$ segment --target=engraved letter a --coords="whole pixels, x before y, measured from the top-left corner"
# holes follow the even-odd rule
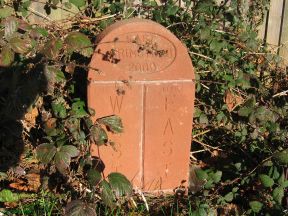
[[[115,96],[113,101],[112,95],[111,97],[110,95],[110,101],[111,107],[113,111],[114,114],[116,110],[116,107],[119,113],[120,113],[122,105],[123,100],[123,96],[124,95],[120,96],[120,102],[119,100],[119,96]]]

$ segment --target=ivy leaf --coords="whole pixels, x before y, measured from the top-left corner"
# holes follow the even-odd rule
[[[63,46],[63,42],[59,39],[55,38],[51,40],[46,43],[42,51],[40,52],[50,59],[55,59],[58,55]]]
[[[90,169],[87,174],[87,178],[90,185],[91,186],[96,186],[100,182],[102,178],[101,173],[94,169]]]
[[[109,183],[111,187],[115,193],[116,197],[120,197],[126,195],[130,195],[132,192],[132,186],[130,182],[125,176],[120,173],[119,173],[113,172],[115,173],[110,173],[108,176]]]
[[[278,186],[280,187],[277,187],[273,190],[272,195],[274,200],[280,205],[281,205],[283,197],[284,197],[284,188],[282,186]]]
[[[253,212],[258,213],[260,212],[263,206],[263,204],[261,202],[257,201],[251,201],[250,200],[249,205]]]
[[[36,153],[37,159],[41,161],[42,163],[47,164],[51,161],[56,153],[57,150],[54,144],[52,143],[46,143],[39,145],[36,149]]]
[[[87,204],[79,200],[75,200],[67,204],[67,206],[65,208],[65,216],[95,216],[97,215],[94,208],[93,208]]]
[[[259,176],[260,180],[264,187],[272,187],[274,184],[274,180],[267,175],[263,174],[262,174],[260,175]]]
[[[106,180],[102,180],[104,181],[101,181],[100,186],[101,190],[101,194],[100,195],[104,203],[110,207],[113,208],[115,207],[115,196],[109,184]]]
[[[9,66],[14,60],[14,53],[11,49],[6,46],[6,47],[3,48],[1,54],[1,66]]]
[[[69,0],[69,2],[73,4],[77,7],[80,8],[86,5],[86,1],[84,0]]]
[[[9,44],[14,52],[21,54],[24,54],[28,52],[31,47],[31,41],[28,39],[22,39],[18,37],[15,37],[9,40]]]
[[[69,168],[71,160],[71,157],[75,157],[79,155],[79,152],[75,146],[69,145],[64,145],[66,146],[62,146],[58,152],[56,153],[55,158],[55,164],[60,173],[65,174],[66,170]]]
[[[79,32],[71,32],[65,39],[65,41],[64,41],[67,46],[68,53],[69,52],[78,52],[84,56],[89,57],[93,54],[92,44],[89,38],[85,35]]]
[[[288,164],[288,149],[286,149],[280,152],[275,153],[273,157],[280,163],[286,165]]]
[[[200,169],[195,169],[195,173],[197,178],[201,180],[204,180],[208,178],[208,176],[206,172],[204,170]]]
[[[90,138],[92,142],[100,146],[101,145],[102,145],[108,142],[108,137],[106,131],[98,125],[94,125],[94,127],[93,125],[90,131]]]
[[[17,193],[13,193],[13,192],[7,189],[5,189],[1,191],[0,194],[0,202],[15,202],[19,201],[20,198]]]
[[[114,133],[119,133],[123,132],[123,125],[120,117],[115,115],[111,115],[113,116],[108,116],[97,120],[100,124],[104,124],[108,129],[110,131]]]

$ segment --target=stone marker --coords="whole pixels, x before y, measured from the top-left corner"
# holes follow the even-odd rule
[[[115,114],[122,118],[125,131],[121,134],[109,134],[109,138],[116,142],[114,149],[110,146],[100,146],[92,145],[90,154],[101,158],[105,165],[105,175],[115,171],[123,173],[131,180],[134,186],[145,191],[170,191],[188,179],[189,169],[189,154],[190,150],[194,99],[195,95],[194,72],[192,64],[186,48],[173,34],[164,27],[152,21],[137,19],[131,19],[118,22],[110,26],[99,35],[97,47],[91,61],[88,77],[89,81],[88,90],[88,106],[96,110],[96,118]]]

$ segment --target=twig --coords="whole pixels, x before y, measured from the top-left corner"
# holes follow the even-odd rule
[[[210,90],[210,88],[204,84],[202,83],[199,84],[201,85],[205,88],[209,90]]]
[[[272,96],[274,99],[274,97],[283,96],[287,96],[288,94],[288,90],[286,90],[281,92],[280,92]]]
[[[193,139],[197,137],[205,134],[211,131],[211,129],[209,129],[204,131],[203,131],[199,133],[192,136]]]
[[[182,24],[183,26],[188,24],[184,23],[186,22],[177,22],[179,23],[174,23],[166,27],[168,29],[174,26]]]
[[[92,22],[99,21],[107,19],[112,18],[118,15],[119,14],[111,14],[113,15],[105,16],[97,18],[83,19],[79,20],[80,22],[87,23]]]
[[[144,195],[141,190],[138,190],[139,194],[140,194],[142,199],[144,202],[146,208],[149,213],[149,207],[146,199]]]
[[[194,157],[192,153],[190,153],[190,158],[191,158],[196,161],[198,161],[197,158]]]
[[[213,61],[215,60],[211,58],[202,54],[191,51],[189,53],[193,55],[196,55],[205,59],[212,61]]]
[[[199,150],[191,152],[191,154],[194,154],[204,152],[209,150],[206,149],[201,149],[203,150]]]
[[[43,14],[38,12],[39,11],[35,11],[33,8],[29,7],[28,6],[28,10],[34,14],[49,21],[52,21],[49,17]]]
[[[204,147],[205,149],[205,147],[208,148],[216,150],[223,151],[223,150],[218,147],[211,146],[200,141],[196,139],[194,139],[192,140],[198,143]]]

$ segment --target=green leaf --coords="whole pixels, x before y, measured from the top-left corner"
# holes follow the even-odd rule
[[[210,50],[215,51],[213,52],[219,53],[223,47],[223,42],[221,42],[217,40],[212,40],[210,44]]]
[[[6,47],[3,48],[1,54],[1,66],[9,66],[14,60],[14,53],[11,49],[6,46]]]
[[[206,40],[210,38],[211,29],[209,28],[203,28],[205,29],[201,29],[200,34],[200,39],[202,40]]]
[[[205,173],[207,172],[201,169],[195,169],[195,173],[198,179],[203,180],[207,179],[208,177],[207,173]]]
[[[12,7],[6,6],[7,7],[0,8],[0,18],[5,18],[12,15],[14,13],[14,9]]]
[[[204,188],[206,189],[210,189],[215,186],[213,181],[214,180],[210,179],[205,183]]]
[[[112,208],[116,207],[115,206],[115,196],[109,184],[106,180],[102,180],[104,181],[101,181],[100,185],[101,191],[101,195],[100,193],[101,198],[106,205]]]
[[[214,182],[215,183],[216,183],[220,182],[222,175],[222,171],[216,171],[213,175],[212,177]]]
[[[79,200],[75,200],[67,204],[67,206],[65,208],[65,216],[95,216],[97,215],[95,209],[91,206]]]
[[[263,204],[261,202],[257,201],[251,201],[250,200],[249,205],[253,212],[258,213],[260,212],[263,206]]]
[[[288,164],[288,149],[286,149],[280,152],[278,152],[273,155],[274,159],[275,159],[280,163],[286,165]]]
[[[65,145],[60,148],[60,152],[61,152],[65,153],[64,152],[70,156],[71,157],[76,157],[78,156],[80,152],[79,151],[75,146],[71,145]]]
[[[168,16],[175,16],[179,8],[178,6],[174,5],[169,5],[168,3],[166,13]]]
[[[67,46],[68,53],[69,52],[78,52],[84,56],[89,57],[93,54],[92,44],[89,38],[85,35],[79,32],[73,32],[69,34],[68,35],[65,39],[65,41],[64,41]]]
[[[233,192],[231,192],[227,193],[224,197],[225,201],[230,202],[233,200],[234,196]]]
[[[101,6],[102,4],[103,6],[103,0],[93,0],[92,2],[95,9],[99,9]]]
[[[72,103],[72,106],[71,113],[69,113],[77,118],[82,118],[86,116],[88,116],[88,114],[85,109],[85,102],[80,100],[77,101]]]
[[[98,125],[94,125],[90,130],[90,138],[92,142],[100,146],[101,145],[106,144],[108,141],[108,137],[106,131]]]
[[[9,44],[14,52],[21,54],[24,54],[28,52],[31,47],[31,41],[28,39],[22,39],[18,37],[15,37],[9,40]]]
[[[102,178],[101,173],[94,169],[90,169],[87,174],[87,178],[90,185],[91,186],[96,186],[100,182]]]
[[[61,118],[65,118],[67,115],[66,109],[63,103],[59,102],[60,103],[55,102],[51,102],[53,103],[51,104],[53,112],[55,116]]]
[[[281,205],[283,197],[284,197],[284,188],[282,186],[278,186],[280,187],[277,187],[273,190],[272,195],[274,200],[280,205]]]
[[[7,189],[5,189],[1,191],[0,194],[0,202],[15,202],[19,201],[20,198],[17,193],[13,193],[13,192]]]
[[[277,182],[280,186],[281,185],[284,183],[285,179],[285,172],[284,171],[280,174],[282,175],[278,178]]]
[[[73,4],[77,7],[80,8],[86,5],[86,1],[84,0],[69,0],[69,2]]]
[[[100,124],[104,124],[108,129],[110,131],[114,133],[119,133],[123,132],[123,125],[120,117],[115,115],[111,115],[113,116],[108,116],[97,120]]]
[[[46,37],[50,34],[48,32],[45,28],[37,27],[33,29],[35,30],[35,31],[45,37]]]
[[[56,166],[58,170],[61,174],[65,175],[68,168],[69,168],[71,160],[71,157],[65,152],[60,152],[60,151],[55,154],[55,158],[54,161]]]
[[[119,173],[113,172],[115,173],[110,173],[108,176],[109,183],[111,187],[115,193],[116,197],[120,197],[126,195],[130,195],[132,192],[132,186],[130,182],[125,176],[120,173]]]
[[[163,14],[161,10],[153,10],[153,13],[152,11],[153,15],[154,21],[155,19],[158,23],[162,23],[163,21],[163,17],[164,19]]]
[[[46,143],[39,145],[36,149],[36,153],[37,159],[41,161],[43,163],[48,164],[53,158],[56,153],[57,150],[54,144],[52,143]]]
[[[267,175],[263,174],[262,174],[260,175],[259,176],[260,180],[264,187],[272,187],[274,184],[274,180]]]
[[[199,118],[199,123],[202,124],[208,124],[209,122],[207,116],[203,113],[202,112]]]
[[[59,53],[63,46],[63,42],[60,39],[54,38],[53,39],[47,42],[44,46],[43,50],[40,52],[43,54],[48,58],[53,59],[57,58]]]
[[[5,172],[0,172],[0,181],[5,180],[9,177],[8,176]]]
[[[79,151],[78,150],[75,146],[70,145],[66,145],[59,148],[61,149],[55,154],[55,164],[60,173],[65,174],[66,170],[69,168],[71,160],[71,157],[75,157],[79,155]]]
[[[284,188],[288,187],[288,180],[284,181],[280,186],[282,186]]]
[[[254,108],[247,107],[243,107],[239,109],[238,114],[238,115],[243,117],[247,117],[252,113],[253,109]]]

